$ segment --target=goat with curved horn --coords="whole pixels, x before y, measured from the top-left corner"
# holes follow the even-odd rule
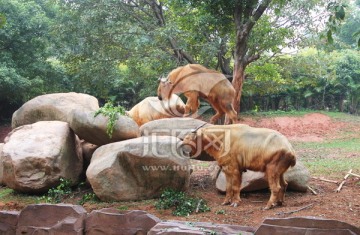
[[[187,99],[185,107],[185,112],[183,116],[187,117],[191,116],[197,118],[200,104],[199,98],[203,98],[205,100],[213,107],[216,112],[216,114],[211,117],[210,122],[212,124],[216,123],[219,118],[226,114],[232,123],[237,123],[237,114],[232,104],[235,97],[235,89],[225,76],[217,71],[211,70],[197,64],[187,64],[189,65],[179,67],[171,71],[166,78],[160,80],[157,93],[159,100],[166,100],[170,98],[172,94],[183,94]]]

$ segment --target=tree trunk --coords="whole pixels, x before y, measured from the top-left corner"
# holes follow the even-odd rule
[[[240,109],[240,104],[242,92],[243,82],[244,82],[245,68],[244,64],[239,61],[240,60],[235,60],[235,64],[233,73],[233,77],[232,84],[236,92],[236,95],[233,104],[235,110],[239,115]]]

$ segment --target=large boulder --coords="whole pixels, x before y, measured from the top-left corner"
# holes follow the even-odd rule
[[[151,228],[161,221],[160,219],[155,216],[140,210],[124,211],[120,211],[115,209],[109,208],[105,208],[100,210],[95,210],[89,213],[85,221],[85,225],[86,229],[85,234],[88,235],[113,235],[117,234],[126,235],[142,234],[146,235]]]
[[[149,122],[145,124],[140,127],[140,132],[141,136],[173,136],[183,140],[186,135],[198,127],[203,126],[208,126],[212,125],[200,120],[191,118],[163,118],[165,119],[156,120]],[[204,151],[198,155],[193,157],[193,159],[204,161],[214,161],[214,158],[209,155]]]
[[[141,136],[149,136],[153,135],[164,136],[174,136],[182,140],[192,130],[198,127],[203,125],[207,126],[212,124],[206,124],[206,122],[197,119],[189,118],[163,118],[165,119],[156,120],[149,122],[145,124],[140,127],[140,132]]]
[[[78,136],[88,142],[99,146],[114,142],[135,138],[139,137],[139,128],[135,121],[131,118],[127,116],[119,115],[118,119],[116,120],[111,139],[107,133],[107,126],[109,119],[101,114],[100,114],[95,117],[95,112],[86,112],[79,110],[74,110],[70,124],[71,127]]]
[[[64,178],[69,180],[74,184],[78,183],[83,166],[82,151],[74,133],[69,127],[68,123],[57,121],[41,121],[36,123],[19,127],[13,130],[5,139],[5,143],[1,153],[3,160],[4,171],[3,172],[3,182],[9,187],[19,192],[38,193],[45,192],[50,188],[57,186],[60,182],[60,178]]]
[[[99,109],[98,100],[94,97],[86,94],[76,93],[70,92],[72,93],[59,93],[49,94],[38,96],[28,101],[24,104],[13,114],[12,119],[12,129],[23,125],[30,124],[34,123],[38,121],[63,121],[69,123],[72,118],[72,113],[74,110],[89,111],[95,111]]]
[[[310,178],[310,174],[307,168],[298,160],[294,167],[290,168],[285,172],[284,177],[288,184],[287,189],[303,192],[307,191],[308,182]],[[268,183],[263,172],[256,172],[248,170],[245,172],[243,172],[242,177],[241,192],[248,192],[265,189],[269,188]],[[216,188],[221,192],[226,192],[226,178],[224,173],[218,168],[214,170],[218,173],[215,173],[216,177]]]
[[[182,156],[180,145],[181,141],[175,137],[163,136],[155,137],[141,137],[125,141],[110,144],[99,147],[94,153],[89,166],[86,172],[87,177],[96,195],[102,200],[107,201],[138,200],[154,198],[160,196],[163,190],[170,187],[177,190],[185,190],[189,187],[190,171],[190,163],[188,158]]]
[[[83,207],[78,205],[62,204],[53,205],[51,204],[33,204],[26,207],[21,211],[18,220],[16,234],[20,235],[23,234],[57,234],[80,235],[84,234],[84,223],[86,216],[86,211]]]

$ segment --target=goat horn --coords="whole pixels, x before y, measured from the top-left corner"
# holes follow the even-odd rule
[[[158,81],[159,80],[161,82],[167,82],[168,81],[168,77],[159,77]]]
[[[196,128],[191,130],[191,133],[196,133],[197,131],[198,130],[202,127],[206,125],[207,124],[209,124],[205,122],[205,123],[202,124]]]

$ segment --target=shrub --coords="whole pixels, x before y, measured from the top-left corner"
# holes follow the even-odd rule
[[[207,205],[206,201],[200,198],[193,198],[180,191],[176,191],[172,189],[165,189],[163,193],[161,195],[159,201],[155,203],[155,207],[158,209],[168,209],[172,208],[173,210],[173,215],[180,216],[187,216],[193,213],[194,212],[198,213],[199,212],[203,212],[210,211],[210,209]]]
[[[47,193],[39,199],[44,201],[47,203],[59,203],[63,200],[65,196],[67,196],[72,193],[71,185],[71,181],[67,179],[61,178],[60,179],[60,183],[57,187],[49,189]]]

